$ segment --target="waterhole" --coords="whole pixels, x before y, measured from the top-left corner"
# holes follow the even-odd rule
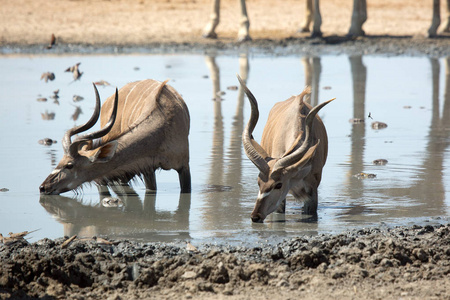
[[[145,241],[167,241],[196,240],[200,242],[250,244],[261,242],[275,242],[289,237],[340,232],[354,228],[448,222],[450,213],[450,153],[450,89],[449,58],[404,57],[331,55],[318,57],[251,55],[245,53],[234,56],[182,55],[131,55],[0,56],[0,169],[0,229],[2,233],[39,229],[30,236],[30,241],[65,236],[104,236]],[[116,187],[110,191],[113,201],[103,201],[94,185],[85,185],[81,193],[68,192],[58,196],[39,196],[39,186],[63,156],[61,140],[66,130],[87,121],[93,112],[95,96],[91,82],[100,82],[99,91],[103,100],[128,82],[147,78],[166,80],[181,94],[189,107],[191,119],[190,148],[193,189],[191,194],[180,194],[176,171],[157,171],[158,193],[146,193],[143,182],[137,180],[129,187]],[[310,102],[314,105],[332,98],[337,99],[320,111],[320,115],[328,131],[329,152],[319,191],[318,219],[301,214],[302,205],[289,196],[285,215],[273,213],[263,224],[251,224],[250,215],[258,192],[256,167],[248,160],[242,148],[241,133],[249,118],[250,106],[236,78],[236,73],[244,78],[259,102],[260,118],[253,135],[259,141],[269,111],[275,103],[300,93],[306,84],[312,87]],[[78,63],[81,74],[77,80],[65,69]],[[46,82],[40,75],[53,72],[55,78]],[[387,127],[371,126],[375,122],[383,122]],[[41,143],[45,139],[51,139],[53,143]]]

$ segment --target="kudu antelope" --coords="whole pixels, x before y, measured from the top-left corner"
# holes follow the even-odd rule
[[[245,92],[251,105],[251,114],[250,119],[243,132],[242,140],[246,154],[260,172],[258,178],[259,192],[251,218],[253,222],[263,222],[266,216],[278,209],[282,213],[285,209],[285,198],[289,192],[297,199],[305,201],[303,209],[306,214],[315,214],[317,210],[317,189],[321,180],[322,169],[326,162],[328,147],[327,135],[325,127],[317,114],[319,110],[334,99],[329,100],[313,108],[302,99],[311,92],[308,86],[299,96],[294,96],[282,102],[276,103],[271,110],[262,135],[261,146],[253,139],[252,134],[259,117],[258,105],[255,97],[247,87],[244,81],[238,76],[239,81]]]
[[[126,183],[137,175],[143,177],[147,189],[156,190],[155,170],[159,168],[166,170],[175,169],[178,173],[181,188],[181,192],[191,192],[191,181],[189,165],[189,149],[188,140],[190,121],[189,111],[181,96],[170,86],[163,82],[152,80],[144,80],[127,84],[113,95],[107,99],[101,109],[101,129],[91,133],[78,136],[71,142],[71,136],[86,131],[95,125],[100,115],[100,98],[95,83],[96,105],[93,115],[87,123],[68,130],[63,139],[64,156],[55,169],[45,180],[40,187],[40,192],[44,194],[58,194],[75,189],[84,183],[92,181],[100,185],[104,185],[117,182]]]

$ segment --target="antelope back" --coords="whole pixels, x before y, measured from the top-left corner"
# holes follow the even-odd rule
[[[150,79],[138,81],[127,84],[119,90],[119,98],[118,113],[115,124],[109,133],[101,140],[105,142],[113,140],[125,134],[146,120],[154,118],[158,119],[162,122],[175,118],[180,118],[180,115],[174,116],[181,109],[184,113],[183,119],[179,121],[185,124],[185,128],[189,133],[189,113],[186,105],[177,91],[172,87],[166,84],[168,80],[162,82]],[[109,115],[113,108],[113,96],[110,96],[105,102],[102,107],[100,120],[102,128],[107,123]]]

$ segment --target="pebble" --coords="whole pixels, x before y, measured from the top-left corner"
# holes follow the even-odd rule
[[[195,279],[197,275],[196,272],[192,271],[188,271],[184,273],[181,277],[181,278],[186,279]]]
[[[385,123],[376,121],[377,122],[373,122],[371,125],[372,128],[376,130],[387,128],[389,126]]]
[[[84,98],[84,97],[78,95],[74,95],[73,97],[73,101],[76,102],[82,101]]]
[[[57,143],[57,141],[55,140],[53,140],[49,138],[45,138],[38,141],[38,143],[42,145],[50,146],[55,143]]]
[[[366,173],[363,172],[359,173],[352,176],[355,177],[359,179],[374,178],[376,178],[376,174]]]
[[[389,162],[385,159],[377,159],[373,161],[373,164],[376,165],[385,165]]]

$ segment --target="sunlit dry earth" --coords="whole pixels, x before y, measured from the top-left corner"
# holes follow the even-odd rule
[[[130,44],[147,44],[157,42],[205,42],[201,37],[202,30],[209,19],[212,5],[209,0],[152,0],[72,1],[68,0],[54,1],[39,0],[35,1],[27,0],[5,1],[1,1],[0,40],[2,45],[14,43],[25,44],[46,44],[53,32],[61,42],[69,43],[125,45]],[[429,26],[432,13],[431,3],[424,1],[382,1],[368,1],[368,20],[363,28],[368,35],[424,36]],[[248,0],[247,7],[251,23],[251,34],[254,39],[280,39],[299,36],[297,31],[304,22],[306,2],[289,0],[280,2],[274,0],[264,1]],[[345,35],[349,28],[353,1],[333,0],[321,2],[322,30],[325,35]],[[236,38],[239,19],[239,0],[223,0],[222,4],[221,21],[217,31],[220,39]],[[444,16],[445,8],[444,1],[441,1],[441,10]]]

